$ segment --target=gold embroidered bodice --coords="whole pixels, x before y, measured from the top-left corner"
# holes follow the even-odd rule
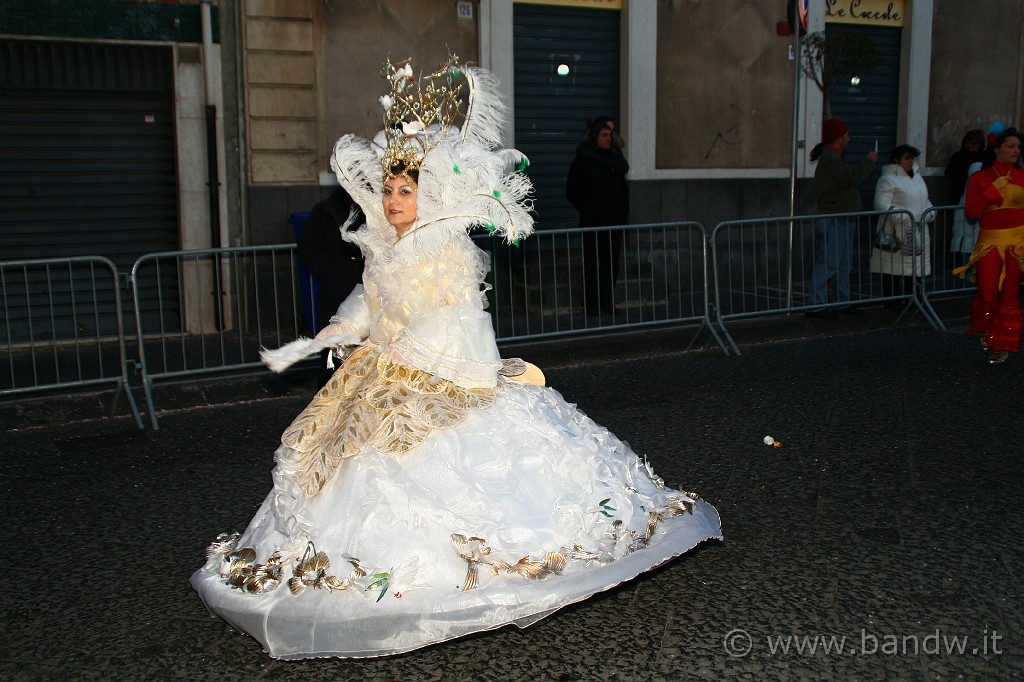
[[[466,237],[445,247],[440,256],[414,259],[368,257],[364,273],[365,305],[369,313],[368,341],[354,351],[282,435],[282,444],[298,453],[299,468],[293,476],[307,497],[315,497],[332,476],[342,460],[370,448],[389,454],[401,454],[418,445],[435,429],[448,429],[464,420],[469,410],[488,407],[503,384],[496,376],[500,364],[488,316],[482,312],[486,301],[481,286],[486,267],[482,253]]]

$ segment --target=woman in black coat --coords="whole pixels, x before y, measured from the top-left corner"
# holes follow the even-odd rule
[[[945,175],[949,182],[948,204],[957,205],[962,202],[967,181],[969,168],[972,164],[983,160],[983,151],[985,147],[985,137],[981,130],[968,130],[962,139],[961,148],[952,155],[945,170]]]
[[[592,124],[583,143],[578,146],[575,158],[570,167],[567,180],[567,197],[580,214],[579,227],[621,226],[627,224],[629,209],[629,192],[626,177],[629,166],[614,139],[614,121],[606,117],[600,117]],[[583,238],[584,254],[585,298],[587,314],[596,314],[600,311],[610,312],[614,310],[613,290],[618,274],[623,241],[623,232],[612,230],[585,233]]]
[[[338,186],[331,194],[313,207],[297,246],[298,259],[320,283],[317,317],[312,327],[318,329],[324,326],[357,284],[361,284],[364,264],[362,253],[357,245],[343,240],[341,232],[342,226],[349,218],[353,207],[359,210],[347,192]],[[335,370],[326,363],[330,350],[322,350],[318,381],[320,387],[325,386]],[[363,222],[361,212],[351,222],[349,229],[357,229]]]

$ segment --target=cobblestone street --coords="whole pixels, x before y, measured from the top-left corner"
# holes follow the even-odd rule
[[[126,417],[0,431],[0,510],[9,557],[0,648],[0,675],[5,679],[606,680],[767,679],[1007,679],[1024,671],[1024,600],[1019,413],[1024,358],[1014,356],[1004,367],[987,367],[982,350],[960,330],[887,329],[760,343],[737,358],[707,349],[544,368],[550,385],[644,454],[669,484],[698,492],[719,509],[726,541],[707,544],[660,569],[553,615],[524,631],[509,627],[387,659],[282,662],[268,658],[254,641],[210,617],[187,583],[209,541],[222,531],[242,530],[269,489],[273,450],[281,432],[313,391],[304,384],[265,398],[242,389],[231,402],[232,379],[218,380],[225,402],[194,407],[183,397],[162,415],[160,431],[141,431]],[[766,434],[784,443],[777,449],[763,444]]]

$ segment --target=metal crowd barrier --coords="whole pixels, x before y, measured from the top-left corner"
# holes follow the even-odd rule
[[[119,284],[115,266],[109,259],[93,256],[0,262],[3,314],[3,343],[7,360],[0,368],[0,398],[59,389],[73,389],[104,384],[114,384],[116,394],[109,414],[116,412],[119,398],[123,391],[137,424],[142,428],[143,422],[128,383],[128,368]]]
[[[935,328],[944,328],[928,299],[938,296],[969,293],[975,287],[950,273],[967,256],[950,251],[953,234],[961,234],[960,207],[931,208],[917,223],[905,210],[787,217],[722,222],[708,235],[701,223],[687,222],[540,231],[514,248],[485,234],[473,238],[491,257],[488,298],[499,342],[688,323],[696,325],[691,346],[705,328],[725,354],[741,354],[727,326],[732,320],[890,302],[898,304],[897,322],[910,311],[920,312]],[[0,364],[0,397],[111,382],[125,394],[138,425],[143,423],[128,384],[129,350],[136,350],[151,426],[159,429],[153,398],[154,380],[260,367],[259,348],[275,348],[318,326],[314,310],[299,311],[300,300],[314,301],[314,282],[299,278],[294,244],[153,253],[138,258],[126,280],[131,289],[136,341],[133,348],[126,344],[117,272],[111,260],[91,257],[1,262],[7,360]],[[881,219],[911,224],[921,251],[906,276],[884,275],[873,261],[872,239]],[[849,261],[849,294],[826,285],[821,300],[812,298],[817,263],[833,264]],[[838,220],[846,226],[848,237],[838,240]]]
[[[546,338],[574,334],[636,328],[669,323],[697,323],[691,345],[706,328],[724,352],[726,347],[708,317],[707,239],[703,226],[695,221],[638,225],[540,230],[514,248],[488,235],[475,236],[476,243],[491,256],[489,303],[499,341]]]
[[[726,325],[731,320],[801,312],[820,313],[839,312],[851,306],[891,302],[903,304],[897,321],[911,310],[918,310],[936,329],[941,326],[930,305],[926,306],[921,291],[922,278],[932,274],[934,267],[930,261],[935,247],[926,223],[917,223],[912,213],[900,210],[866,212],[727,221],[717,224],[710,236],[714,293],[713,316],[732,351],[739,355],[740,351]],[[901,258],[899,254],[873,253],[872,240],[883,219],[912,229],[919,256],[910,259],[911,272],[896,276],[881,271],[880,262],[892,263]],[[849,272],[848,287],[842,272],[844,268]]]
[[[932,273],[923,277],[920,289],[922,302],[941,329],[946,328],[932,306],[931,299],[946,296],[967,294],[976,291],[977,287],[973,280],[973,272],[962,278],[952,273],[953,269],[967,263],[974,246],[978,230],[978,223],[968,223],[964,214],[963,206],[942,206],[928,209],[922,217],[921,223],[932,232]]]
[[[294,245],[278,245],[179,251],[148,254],[136,260],[131,273],[139,357],[145,394],[152,428],[159,429],[153,398],[154,380],[259,367],[261,347],[275,348],[298,337],[304,326],[295,304],[300,297]]]

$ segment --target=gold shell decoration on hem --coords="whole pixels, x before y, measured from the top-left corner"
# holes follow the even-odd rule
[[[330,591],[347,590],[360,578],[366,575],[356,558],[346,558],[353,568],[351,577],[343,579],[327,573],[331,562],[326,552],[316,550],[312,542],[308,542],[302,558],[288,556],[280,550],[271,555],[264,564],[256,563],[257,553],[251,546],[235,551],[235,545],[239,537],[237,533],[230,536],[223,534],[207,549],[208,556],[219,555],[227,565],[227,571],[221,573],[230,587],[252,594],[260,594],[273,591],[283,584],[287,584],[292,594],[299,595],[308,587]],[[291,566],[292,576],[285,581],[284,572],[287,565]]]
[[[492,551],[485,538],[457,533],[451,533],[450,543],[459,557],[467,563],[467,572],[461,592],[477,588],[479,581],[478,569],[481,564],[490,568],[492,575],[496,577],[503,573],[514,574],[534,581],[555,574],[561,574],[570,560],[588,563],[593,561],[604,562],[614,560],[608,553],[588,550],[576,542],[571,546],[562,546],[558,552],[545,552],[543,559],[533,561],[528,554],[514,563],[488,558]],[[657,528],[665,519],[693,512],[693,506],[699,496],[688,491],[677,495],[672,495],[664,506],[648,512],[646,533],[632,542],[627,553],[649,547]],[[625,527],[621,519],[614,519],[607,536],[615,544],[621,534],[637,537],[638,532]]]

